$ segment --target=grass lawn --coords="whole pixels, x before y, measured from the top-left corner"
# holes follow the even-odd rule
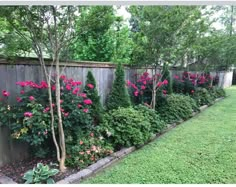
[[[158,139],[135,152],[129,155],[118,163],[93,177],[92,177],[82,182],[85,183],[117,183],[121,184],[128,183],[196,183],[236,183],[236,87],[227,88],[227,94],[230,96],[204,111],[200,114],[182,124],[164,135]]]

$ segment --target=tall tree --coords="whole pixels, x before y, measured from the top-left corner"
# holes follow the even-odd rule
[[[201,14],[199,8],[194,6],[131,6],[129,10],[132,16],[131,24],[133,27],[134,34],[133,39],[134,37],[135,44],[133,52],[133,59],[134,63],[153,67],[152,68],[152,75],[157,75],[159,66],[166,62],[173,64],[179,60],[178,56],[183,57],[187,52],[186,48],[188,48],[195,37],[197,32],[200,32],[197,26],[202,24],[201,20],[197,25],[191,24],[200,18]],[[156,96],[158,79],[154,77],[153,81],[152,96],[152,101],[155,101]],[[152,102],[153,106],[155,106],[155,102]],[[195,35],[191,34],[194,33]]]
[[[70,48],[72,52],[73,59],[85,60],[98,61],[109,61],[111,58],[113,52],[112,45],[110,45],[109,36],[108,38],[106,34],[107,32],[115,21],[115,17],[114,10],[112,6],[92,6],[88,7],[82,7],[81,10],[80,15],[76,21],[76,26],[77,38],[73,44]]]
[[[60,169],[63,173],[66,169],[65,164],[66,152],[65,141],[62,118],[61,114],[60,97],[60,83],[59,78],[61,73],[59,68],[60,60],[60,54],[64,48],[66,48],[70,43],[73,36],[73,29],[75,12],[77,11],[77,8],[70,6],[14,6],[12,7],[1,7],[0,16],[5,18],[13,29],[18,35],[32,44],[32,48],[34,52],[37,56],[42,67],[48,86],[48,93],[50,105],[51,123],[52,134],[57,153],[57,159],[60,164]],[[59,133],[59,143],[57,140],[55,133],[54,125],[55,121],[52,103],[51,81],[52,69],[53,66],[55,66],[56,72],[55,76],[56,88],[56,100],[58,123],[57,125]],[[47,69],[46,64],[44,60],[44,55],[45,53],[50,55],[52,57],[51,68]]]

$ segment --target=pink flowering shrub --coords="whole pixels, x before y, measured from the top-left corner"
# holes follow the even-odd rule
[[[166,80],[161,81],[162,74],[157,74],[152,76],[147,72],[145,72],[141,74],[135,74],[134,76],[135,80],[138,80],[134,83],[130,82],[132,81],[127,80],[127,85],[130,89],[130,95],[132,96],[134,103],[138,104],[143,103],[145,103],[150,104],[152,99],[152,90],[155,89],[157,90],[157,96],[161,96],[160,95],[164,96],[167,94],[168,94],[166,89],[165,88],[166,85],[168,85],[168,81]],[[157,84],[155,85],[153,85],[153,81],[156,80]]]
[[[218,84],[219,78],[218,80],[218,76],[213,77],[208,73],[202,73],[196,74],[198,73],[191,73],[186,71],[182,73],[182,76],[173,75],[173,89],[175,93],[181,93],[186,94],[193,95],[197,87],[205,88],[209,90],[210,88],[211,90],[212,84],[210,83],[213,83],[213,85]]]
[[[52,145],[50,108],[48,98],[48,94],[47,90],[48,86],[46,82],[42,81],[38,84],[32,81],[22,81],[15,84],[22,88],[16,99],[16,104],[11,106],[8,103],[8,97],[10,97],[10,93],[4,89],[2,92],[2,96],[0,96],[0,112],[7,115],[0,115],[0,121],[9,126],[13,138],[19,140],[24,141],[29,143],[34,152],[40,148]],[[83,131],[89,131],[93,128],[92,123],[92,119],[90,115],[90,106],[93,102],[85,95],[87,94],[81,92],[81,82],[70,79],[63,75],[61,77],[61,109],[65,134],[66,138],[69,134],[76,142],[78,137],[76,132]],[[53,83],[51,89],[52,91],[53,101],[52,105],[55,117],[54,125],[56,134],[57,132],[57,121],[58,121],[56,104],[55,103],[55,85]]]

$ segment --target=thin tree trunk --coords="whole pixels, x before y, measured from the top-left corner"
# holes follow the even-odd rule
[[[46,79],[46,81],[48,85],[48,96],[50,108],[51,124],[51,128],[53,141],[56,148],[57,158],[58,162],[60,162],[60,149],[58,144],[57,141],[55,133],[54,125],[54,121],[55,121],[53,109],[52,104],[52,100],[51,83],[51,75],[52,69],[50,69],[49,75],[48,75],[45,64],[44,59],[42,53],[41,47],[38,44],[39,51],[38,49],[38,53],[35,53],[39,55],[38,56],[41,66],[43,69],[44,75]]]
[[[57,56],[56,59],[56,102],[57,106],[58,120],[58,125],[60,144],[61,151],[60,166],[60,171],[63,172],[66,170],[65,163],[66,155],[66,151],[65,140],[63,127],[61,111],[60,96],[60,76],[59,61]]]

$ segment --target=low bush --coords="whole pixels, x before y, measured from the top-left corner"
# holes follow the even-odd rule
[[[130,107],[128,108],[119,108],[111,111],[104,116],[104,121],[102,125],[101,131],[114,146],[117,149],[122,148],[120,147],[138,146],[143,144],[148,141],[148,140],[151,136],[151,129],[152,129],[150,121],[147,119],[147,115],[143,114],[143,112],[141,111],[135,110],[134,108]]]
[[[162,100],[162,105],[159,105],[156,109],[157,111],[165,122],[169,123],[173,123],[181,120],[185,120],[191,117],[193,111],[196,110],[197,110],[196,103],[189,97],[191,96],[187,96],[180,94],[170,94],[172,95],[167,95],[166,99],[163,102]]]
[[[50,169],[48,165],[43,165],[42,163],[38,163],[37,166],[38,167],[35,167],[31,170],[28,171],[24,174],[23,179],[26,180],[25,184],[51,184],[55,183],[53,179],[51,177],[57,174],[60,171],[57,169]]]
[[[207,89],[203,88],[197,88],[192,96],[193,100],[194,98],[198,106],[208,105],[212,105],[214,102],[214,98]]]
[[[226,95],[226,93],[223,88],[217,87],[218,86],[213,86],[213,88],[212,86],[210,90],[209,88],[209,92],[212,96],[213,98],[214,96],[214,99],[221,97],[225,97]]]
[[[154,133],[158,133],[162,131],[166,126],[165,122],[161,119],[160,115],[153,109],[149,108],[146,106],[140,104],[140,105],[135,106],[134,108],[140,112],[142,112],[146,119],[147,120],[150,122],[151,126],[151,131]]]
[[[96,133],[92,132],[90,133],[80,134],[77,143],[72,142],[74,141],[68,142],[67,143],[67,152],[66,165],[71,167],[75,167],[84,168],[94,163],[101,158],[102,158],[113,153],[113,148],[111,144],[107,143],[103,137]]]

